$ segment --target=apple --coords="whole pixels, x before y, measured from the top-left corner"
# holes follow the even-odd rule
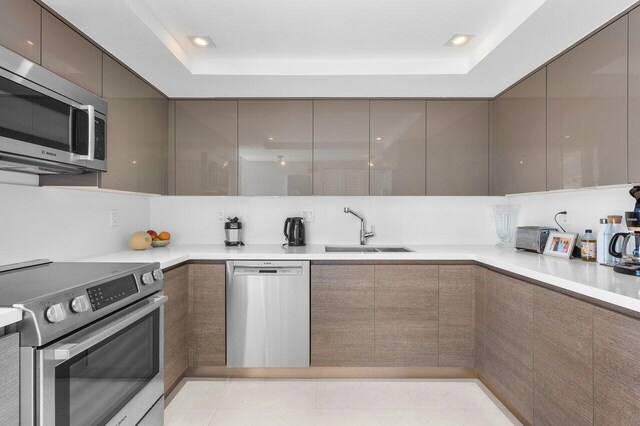
[[[147,230],[149,231],[146,231],[152,238],[153,239],[157,238],[158,235],[156,231],[152,230]]]

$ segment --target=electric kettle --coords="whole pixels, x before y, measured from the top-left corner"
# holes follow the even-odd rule
[[[305,228],[304,221],[302,217],[290,217],[285,220],[284,225],[284,235],[286,239],[286,245],[291,246],[305,246]]]

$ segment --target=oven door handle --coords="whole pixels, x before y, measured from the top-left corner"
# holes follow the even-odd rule
[[[94,106],[90,105],[80,105],[78,109],[86,111],[88,116],[88,135],[87,133],[88,141],[88,150],[87,155],[77,155],[79,160],[95,161],[95,110]]]
[[[109,325],[97,332],[92,334],[85,339],[76,343],[65,343],[54,349],[53,350],[53,357],[55,360],[62,361],[68,360],[115,334],[157,309],[168,301],[168,296],[162,295],[151,298],[150,304],[145,306],[126,316],[121,319],[114,324]]]

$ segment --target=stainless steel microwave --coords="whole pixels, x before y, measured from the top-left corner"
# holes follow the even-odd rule
[[[107,170],[106,154],[107,104],[105,100],[40,66],[5,48],[0,45],[0,170],[4,170],[35,174],[73,174]]]

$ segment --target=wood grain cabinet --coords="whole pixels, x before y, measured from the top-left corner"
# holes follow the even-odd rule
[[[239,195],[258,195],[279,196],[312,195],[313,102],[305,100],[240,100],[238,104],[238,123]]]
[[[369,194],[369,100],[315,100],[313,104],[313,195],[348,195],[353,196]]]
[[[439,313],[438,317],[439,323],[439,346],[438,365],[450,367],[465,367],[470,368],[474,366],[474,318],[472,298],[474,289],[475,267],[470,265],[454,265],[446,266],[439,266],[439,288],[438,299]]]
[[[371,100],[370,108],[370,195],[425,195],[425,161],[426,139],[425,129],[426,113],[426,102],[415,100]]]
[[[626,316],[599,308],[594,308],[593,324],[594,388],[594,425],[637,425],[640,418],[640,321]]]
[[[366,367],[375,365],[374,334],[375,323],[374,314],[374,265],[320,264],[311,264],[311,367],[329,366],[334,367]]]
[[[627,57],[628,17],[625,15],[554,61],[547,66],[547,189],[566,189],[627,183]]]
[[[473,306],[474,354],[474,366],[480,373],[485,374],[485,365],[484,361],[485,357],[486,337],[486,269],[476,265],[473,272],[474,276],[473,300],[472,301]]]
[[[438,365],[438,266],[420,265],[375,265],[375,366],[417,366],[421,367]]]
[[[485,337],[484,374],[488,380],[524,417],[528,422],[533,423],[533,378],[534,374],[533,363],[533,285],[487,270],[485,286]]]
[[[47,69],[102,97],[102,64],[103,54],[101,50],[46,10],[42,10],[42,51],[41,64]]]
[[[488,195],[489,187],[489,100],[439,100],[426,102],[426,195],[450,195],[454,196],[473,195]]]
[[[29,0],[0,0],[0,39],[0,45],[5,47],[36,63],[40,64],[41,28],[41,7],[35,1]]]
[[[191,264],[189,268],[189,343],[188,362],[189,366],[225,366],[226,360],[225,277],[225,264]]]
[[[176,101],[175,110],[175,191],[176,195],[236,195],[238,187],[237,180],[237,140],[238,132],[237,101],[197,101]]]
[[[105,54],[103,63],[104,85],[104,97],[109,103],[109,111],[107,127],[107,156],[108,172],[103,174],[101,180],[101,187],[109,189],[160,194],[166,193],[166,181],[168,100],[139,78]]]
[[[17,426],[19,423],[19,372],[20,368],[19,355],[19,333],[12,333],[0,337],[0,417],[3,425]]]
[[[164,272],[164,292],[169,300],[164,306],[164,369],[165,381],[164,388],[166,392],[173,388],[184,372],[187,367],[187,340],[188,328],[187,314],[189,306],[189,287],[188,278],[189,270],[187,265]]]
[[[547,161],[546,150],[546,68],[542,68],[494,100],[494,114],[493,119],[495,143],[495,195],[500,195],[542,191],[546,190],[546,165]]]
[[[593,424],[593,309],[592,305],[541,287],[534,286],[533,296],[534,322],[534,425],[580,425]]]

